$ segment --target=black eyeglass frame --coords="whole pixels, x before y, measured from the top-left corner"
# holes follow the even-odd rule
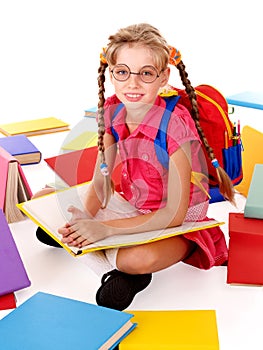
[[[143,82],[146,83],[153,83],[158,78],[159,78],[162,71],[159,74],[155,67],[151,65],[146,65],[141,68],[139,72],[131,72],[130,68],[125,64],[119,64],[115,66],[110,70],[115,80],[119,81],[120,82],[124,82],[128,80],[131,74],[136,75],[138,75]],[[148,67],[154,70],[156,74],[156,75],[152,81],[147,81],[143,80],[142,70],[144,70]],[[126,78],[124,79],[118,79],[114,74],[114,69],[118,67],[124,67],[126,68],[128,73]]]

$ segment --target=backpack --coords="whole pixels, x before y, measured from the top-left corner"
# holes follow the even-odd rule
[[[240,135],[237,135],[236,127],[229,118],[228,110],[229,110],[228,104],[224,96],[215,88],[209,85],[202,84],[194,88],[197,96],[197,102],[199,113],[199,121],[208,142],[211,147],[212,148],[220,166],[226,171],[232,181],[233,185],[236,185],[240,183],[243,177],[241,155],[242,145]],[[202,145],[207,162],[210,188],[218,187],[218,181],[216,171],[209,158],[205,149],[204,145]],[[180,104],[184,105],[189,111],[191,114],[191,103],[185,90],[181,90],[176,88],[171,88],[176,91],[180,97]]]
[[[222,94],[212,86],[202,84],[196,87],[195,90],[197,97],[197,101],[199,112],[199,121],[209,144],[212,148],[220,166],[224,168],[232,181],[233,185],[240,183],[243,177],[241,155],[241,142],[240,135],[236,135],[233,124],[230,119],[228,113],[228,103]],[[165,99],[166,105],[166,110],[164,111],[156,137],[154,141],[157,158],[164,167],[168,169],[169,159],[167,151],[167,142],[166,134],[171,113],[177,103],[182,104],[191,112],[191,103],[185,90],[183,90],[171,87],[171,90],[161,93],[161,96]],[[219,192],[218,180],[216,171],[209,158],[203,144],[202,145],[207,162],[209,178],[209,191],[211,198],[210,203],[217,201],[225,200]],[[119,103],[112,116],[112,121],[123,107],[123,103]],[[118,135],[112,125],[111,130],[114,137],[118,142]]]

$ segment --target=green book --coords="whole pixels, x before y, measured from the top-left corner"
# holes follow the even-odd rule
[[[262,184],[263,176],[263,164],[255,164],[251,182],[250,185],[246,202],[244,212],[244,216],[246,217],[259,219],[263,219],[263,188]]]

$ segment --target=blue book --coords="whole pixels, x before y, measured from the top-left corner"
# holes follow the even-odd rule
[[[133,315],[122,311],[115,310],[108,308],[42,292],[38,292],[10,313],[0,321],[0,339],[1,349],[16,350],[26,349],[27,350],[43,350],[54,349],[58,350],[75,349],[103,350],[114,349],[125,336],[126,336],[135,328],[136,324],[131,321]]]
[[[92,107],[85,110],[84,118],[85,117],[89,117],[96,118],[97,114],[97,107]]]
[[[255,164],[253,173],[250,185],[244,211],[244,216],[250,218],[263,219],[263,185],[262,187],[263,179],[263,164]]]
[[[26,135],[22,134],[18,134],[20,135],[15,135],[11,136],[3,137],[0,138],[0,147],[4,148],[6,151],[17,159],[21,165],[26,164],[35,164],[40,162],[41,158],[41,153],[35,145],[28,139]]]
[[[228,104],[257,109],[263,110],[263,94],[258,92],[255,92],[247,91],[245,92],[244,92],[229,96],[225,99],[227,99]]]

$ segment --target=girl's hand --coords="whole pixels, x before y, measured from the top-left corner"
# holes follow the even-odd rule
[[[107,227],[100,222],[90,218],[87,214],[82,212],[78,209],[70,206],[69,210],[72,214],[72,218],[70,222],[66,223],[64,227],[58,229],[58,233],[62,234],[62,242],[69,245],[69,246],[82,247],[89,244],[93,243],[106,237],[107,235]]]
[[[70,212],[72,216],[70,220],[70,222],[72,222],[77,219],[91,218],[91,216],[87,215],[89,214],[73,206],[69,206],[68,208],[68,212]]]

